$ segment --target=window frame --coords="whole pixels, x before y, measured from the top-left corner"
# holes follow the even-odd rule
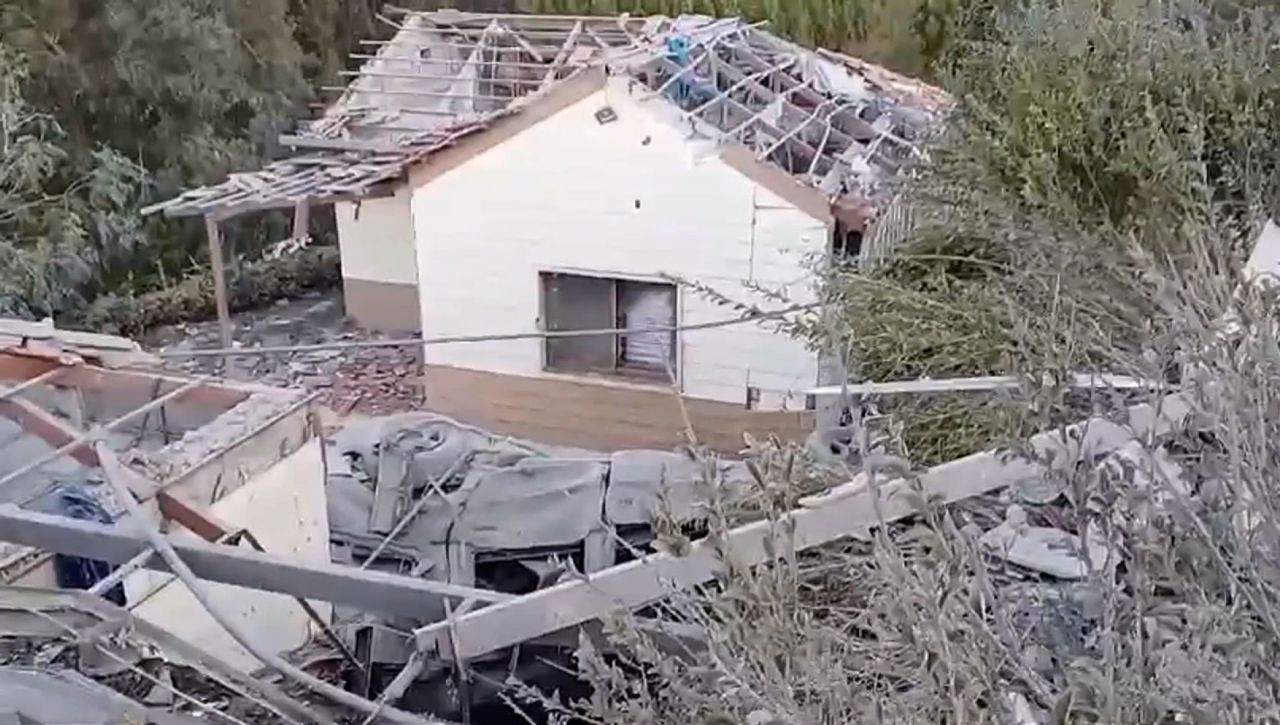
[[[680,284],[662,277],[553,267],[537,269],[538,310],[537,329],[543,332],[549,331],[547,280],[559,276],[578,277],[610,282],[610,318],[614,320],[613,327],[619,327],[621,283],[655,285],[669,288],[671,293],[673,326],[679,326],[683,311],[683,303]],[[668,386],[672,384],[671,376],[666,372],[639,367],[629,367],[621,364],[623,333],[613,334],[613,368],[586,370],[552,365],[550,358],[550,337],[540,339],[540,367],[543,373],[576,378],[592,378],[641,384]],[[672,334],[673,346],[669,357],[677,386],[683,387],[683,340],[678,331]]]

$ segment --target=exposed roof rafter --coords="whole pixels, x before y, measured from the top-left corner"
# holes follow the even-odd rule
[[[750,145],[761,162],[781,166],[801,184],[818,188],[828,197],[856,194],[869,198],[912,152],[930,120],[945,112],[940,91],[856,59],[801,48],[740,19],[698,17],[558,16],[406,10],[389,6],[378,19],[397,30],[390,40],[360,41],[377,52],[350,54],[362,67],[341,73],[347,85],[322,87],[322,91],[341,94],[319,118],[280,138],[289,147],[317,149],[311,155],[270,164],[260,172],[234,175],[221,185],[195,190],[148,208],[143,213],[228,216],[261,209],[290,208],[302,197],[317,205],[379,193],[379,188],[403,177],[408,167],[464,135],[476,133],[588,67],[605,68],[642,86],[639,101],[661,98],[680,108],[679,120],[694,123],[695,132],[713,140]]]

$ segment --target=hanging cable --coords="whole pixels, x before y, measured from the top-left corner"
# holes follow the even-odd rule
[[[649,333],[675,333],[714,329],[776,319],[818,307],[820,303],[811,303],[765,312],[754,312],[739,317],[693,324],[644,328],[615,328],[587,330],[541,331],[537,332],[460,336],[396,338],[383,340],[349,341],[300,345],[162,351],[155,354],[161,358],[190,358],[247,356],[358,349],[409,347],[428,345],[455,344],[536,339],[555,339],[610,335],[631,335]]]

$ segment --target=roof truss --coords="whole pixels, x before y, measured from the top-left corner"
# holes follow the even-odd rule
[[[371,51],[351,54],[361,67],[340,73],[346,84],[322,87],[336,96],[322,116],[281,137],[282,144],[317,153],[269,165],[258,173],[234,175],[221,185],[196,190],[144,210],[174,216],[204,215],[225,218],[249,212],[365,198],[404,176],[405,168],[464,134],[483,129],[489,121],[519,110],[523,102],[588,66],[604,65],[648,87],[645,98],[662,97],[680,106],[683,120],[704,136],[753,149],[759,161],[781,167],[805,184],[833,196],[852,194],[868,196],[911,155],[916,131],[883,110],[901,101],[910,81],[856,60],[800,48],[738,19],[533,15],[407,10],[390,6],[378,19],[397,33],[389,40],[361,41]],[[936,99],[922,90],[913,97],[932,110]],[[684,55],[668,44],[679,35],[689,44]]]

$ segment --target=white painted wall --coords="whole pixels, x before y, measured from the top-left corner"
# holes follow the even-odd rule
[[[410,208],[412,193],[406,185],[398,188],[393,196],[367,199],[359,202],[342,202],[334,205],[340,244],[340,256],[343,277],[384,283],[416,285],[418,280]]]
[[[305,562],[328,563],[330,559],[324,465],[318,437],[313,439],[294,453],[213,504],[209,511],[216,520],[234,528],[244,528],[252,531],[267,552]],[[170,574],[143,569],[124,579],[129,606],[134,614],[248,672],[263,666],[245,650],[210,616],[186,586]],[[294,598],[281,594],[247,589],[226,584],[206,583],[209,595],[221,612],[234,619],[258,644],[273,652],[285,652],[305,644],[313,633],[313,622]],[[331,604],[316,601],[311,603],[324,618],[330,616]],[[184,530],[177,536],[195,537]]]
[[[413,201],[424,336],[530,332],[539,328],[539,271],[580,272],[645,279],[665,273],[707,284],[734,298],[751,301],[745,281],[787,291],[796,303],[813,300],[811,278],[801,266],[805,253],[820,253],[826,246],[826,226],[722,162],[709,144],[687,142],[683,131],[667,118],[673,109],[662,101],[635,102],[623,82],[614,78],[608,87],[417,189]],[[689,396],[745,405],[747,386],[761,388],[761,409],[804,409],[803,390],[817,382],[816,356],[798,342],[754,325],[684,333],[681,342],[682,383]],[[427,363],[526,376],[544,376],[540,340],[428,346]],[[683,288],[678,304],[680,322],[688,324],[724,319],[734,314]],[[614,108],[619,120],[602,126],[593,114],[606,104]]]

